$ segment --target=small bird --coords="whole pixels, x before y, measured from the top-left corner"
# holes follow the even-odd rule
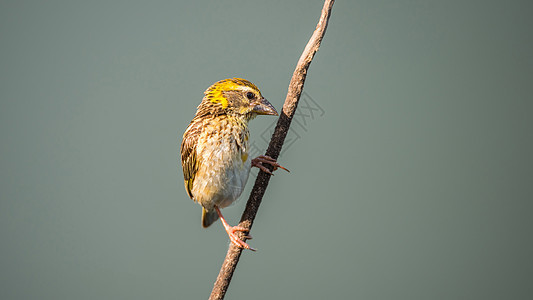
[[[264,164],[272,165],[275,170],[279,168],[287,170],[270,157],[263,155],[253,159],[249,158],[248,142],[249,138],[248,122],[258,115],[278,115],[276,110],[262,95],[257,86],[247,80],[239,78],[232,78],[219,81],[210,86],[205,92],[205,96],[199,105],[195,116],[184,133],[181,148],[181,159],[184,177],[185,188],[189,197],[202,206],[202,227],[207,228],[220,217],[223,225],[232,243],[241,248],[256,251],[234,234],[238,231],[248,232],[245,228],[237,226],[231,227],[223,217],[220,209],[228,206],[240,196],[245,187],[252,166],[257,167],[267,173],[272,174]],[[247,235],[247,240],[252,237]]]

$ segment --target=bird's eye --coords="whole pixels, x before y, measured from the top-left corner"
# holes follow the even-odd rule
[[[249,91],[246,95],[246,97],[250,100],[254,99],[255,97],[254,93],[250,92]]]

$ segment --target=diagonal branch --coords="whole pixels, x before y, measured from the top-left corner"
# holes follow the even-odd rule
[[[315,54],[318,50],[326,30],[334,0],[325,0],[321,15],[318,23],[314,32],[306,46],[298,62],[289,85],[288,91],[282,112],[279,118],[268,148],[266,152],[267,156],[277,159],[280,153],[298,104],[303,88],[308,69]],[[242,249],[237,247],[231,242],[227,254],[220,271],[209,299],[212,300],[220,300],[224,298],[226,292],[242,252]],[[254,220],[266,189],[270,179],[270,175],[260,170],[242,216],[239,226],[251,229]],[[241,233],[240,238],[244,238],[244,234]]]

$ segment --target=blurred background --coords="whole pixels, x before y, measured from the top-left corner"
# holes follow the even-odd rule
[[[251,245],[260,251],[244,252],[226,298],[232,299],[533,299],[533,203],[533,96],[533,22],[531,1],[372,1],[336,1],[324,41],[310,68],[301,105],[279,161],[292,173],[279,172],[273,176],[254,225]],[[205,230],[200,225],[201,207],[186,196],[178,153],[182,135],[206,89],[213,82],[230,77],[242,77],[254,82],[277,108],[281,109],[294,67],[317,22],[323,1],[0,1],[0,299],[207,299],[227,250],[228,238],[219,222]],[[257,117],[251,124],[253,151],[264,152],[275,117]],[[238,222],[258,170],[254,170],[240,201],[223,211],[231,224]]]

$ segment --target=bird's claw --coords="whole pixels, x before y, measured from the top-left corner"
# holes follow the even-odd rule
[[[257,250],[251,247],[237,236],[235,233],[237,231],[248,232],[249,230],[243,227],[238,226],[234,226],[226,229],[230,239],[233,244],[240,248],[248,249],[252,251],[256,251]],[[248,234],[243,237],[247,239],[252,239],[251,235]]]
[[[244,237],[246,239],[252,239],[252,237],[249,233],[249,229],[246,228],[241,226],[230,226],[225,219],[222,214],[218,206],[214,207],[224,227],[232,243],[239,248],[249,249],[250,250],[255,251],[257,250],[251,247],[237,236],[235,233],[237,231],[241,231],[247,233]]]
[[[256,167],[262,170],[262,171],[271,175],[275,175],[267,168],[262,164],[269,164],[273,167],[273,171],[275,171],[279,168],[280,168],[288,172],[290,172],[289,170],[282,166],[274,159],[269,156],[263,155],[262,155],[252,159],[251,164],[252,162],[252,167]]]

